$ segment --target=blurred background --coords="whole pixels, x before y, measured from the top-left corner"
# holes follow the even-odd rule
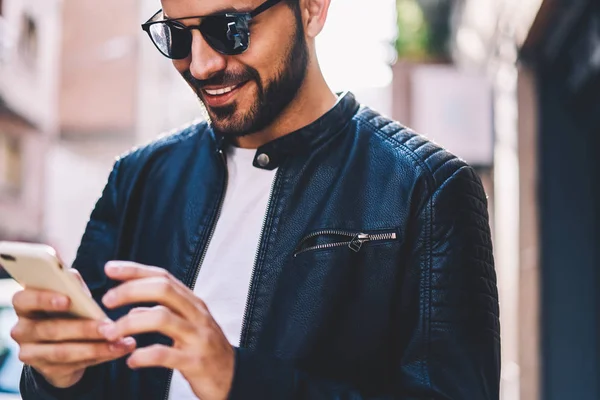
[[[353,90],[359,100],[440,143],[475,166],[484,181],[489,198],[500,292],[503,349],[502,400],[573,399],[600,399],[600,155],[600,2],[596,0],[347,0],[333,0],[328,23],[318,42],[322,68],[333,90]],[[139,26],[160,7],[158,0],[117,1],[113,0],[0,0],[0,240],[45,242],[55,247],[67,263],[72,262],[91,209],[99,196],[116,155],[202,116],[198,102],[168,61],[158,53]],[[0,286],[0,392],[17,392],[19,364],[8,332],[14,320],[9,298],[14,286]]]

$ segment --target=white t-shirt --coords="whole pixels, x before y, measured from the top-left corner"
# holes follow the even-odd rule
[[[268,171],[252,166],[256,150],[229,147],[227,155],[227,165],[229,178],[221,213],[196,282],[194,293],[206,303],[212,315],[223,331],[229,342],[235,346],[239,345],[242,325],[252,272],[275,171]],[[179,400],[196,399],[188,383],[178,371],[174,371],[169,394],[169,400]]]

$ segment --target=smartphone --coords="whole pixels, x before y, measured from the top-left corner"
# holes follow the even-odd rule
[[[100,307],[82,286],[81,282],[63,266],[53,248],[47,245],[15,242],[0,241],[0,264],[22,287],[54,291],[65,295],[70,298],[71,302],[70,314],[75,317],[98,320],[107,319],[106,315]]]

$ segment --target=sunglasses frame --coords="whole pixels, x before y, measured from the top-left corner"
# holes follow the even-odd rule
[[[219,53],[228,56],[238,55],[243,53],[249,48],[250,42],[250,35],[249,24],[252,19],[284,0],[267,0],[253,10],[246,12],[224,12],[203,16],[194,16],[171,19],[171,18],[156,20],[161,16],[165,17],[162,9],[155,13],[146,23],[142,24],[142,28],[149,36],[152,42],[162,55],[170,59],[179,60],[189,57],[192,47],[185,57],[173,57],[163,52],[152,36],[151,29],[152,25],[159,24],[167,24],[172,25],[171,29],[176,28],[182,30],[188,31],[191,37],[191,30],[199,30],[209,46]],[[247,39],[245,44],[240,42],[239,50],[227,51],[219,50],[212,45],[209,39],[207,39],[202,31],[201,26],[204,20],[212,18],[224,18],[222,17],[230,18],[235,20],[235,31],[232,35],[240,35],[240,32],[244,34]],[[200,19],[199,25],[184,25],[181,21],[188,19]]]

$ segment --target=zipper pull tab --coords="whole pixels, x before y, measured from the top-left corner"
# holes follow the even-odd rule
[[[352,250],[357,253],[359,252],[363,244],[364,243],[370,240],[370,235],[361,233],[356,235],[349,244],[348,247]]]

